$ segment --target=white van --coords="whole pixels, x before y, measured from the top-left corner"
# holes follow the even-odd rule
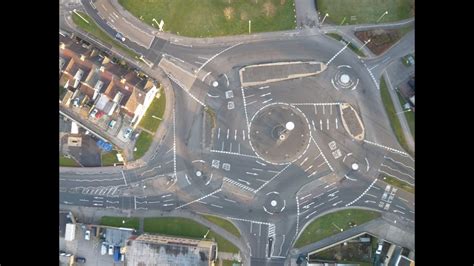
[[[106,243],[102,243],[101,250],[101,255],[103,255],[107,254],[107,244]]]

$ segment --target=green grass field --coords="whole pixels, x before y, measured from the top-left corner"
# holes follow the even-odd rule
[[[233,266],[234,264],[235,263],[239,265],[241,265],[240,263],[236,261],[226,260],[222,260],[222,265],[225,266]]]
[[[217,225],[221,227],[230,233],[236,236],[236,237],[240,237],[241,236],[239,231],[238,230],[232,223],[227,220],[215,216],[209,215],[203,215],[204,218]]]
[[[249,20],[251,20],[251,32],[261,32],[294,29],[296,28],[293,0],[119,0],[120,4],[131,13],[146,23],[155,27],[158,25],[153,20],[159,21],[164,20],[164,30],[170,32],[185,36],[196,37],[207,37],[231,35],[248,34],[249,30]]]
[[[380,179],[387,183],[391,185],[402,189],[408,192],[413,193],[415,192],[415,187],[394,177],[384,174],[380,174],[379,179]]]
[[[60,156],[59,160],[59,164],[60,166],[73,167],[78,167],[80,166],[76,161],[71,158],[63,157],[65,156]]]
[[[134,159],[136,160],[142,157],[146,152],[149,148],[153,140],[153,136],[150,134],[144,131],[142,131],[136,141],[135,146],[137,150],[135,151],[134,152]]]
[[[389,118],[392,129],[398,141],[405,151],[411,153],[411,151],[408,147],[399,119],[398,114],[397,114],[386,84],[385,79],[382,77],[380,81],[380,90],[383,103],[386,111]]]
[[[386,23],[406,19],[414,16],[414,0],[335,0],[316,0],[317,9],[320,13],[320,21],[327,12],[329,15],[325,21],[340,25],[344,20],[344,25],[349,24],[353,24],[376,23],[385,11],[389,11],[387,15],[383,16],[379,23]]]
[[[132,228],[137,230],[139,227],[139,220],[138,218],[130,217],[132,218],[124,217],[120,217],[102,216],[100,224],[103,225],[117,227]],[[122,222],[125,220],[125,223]]]
[[[311,222],[301,234],[295,244],[296,249],[304,246],[318,241],[333,235],[341,232],[340,229],[341,228],[345,230],[350,228],[350,222],[354,223],[357,225],[359,225],[379,217],[380,213],[373,211],[364,210],[358,209],[350,209],[346,210],[343,210],[325,215]]]
[[[114,164],[115,163],[119,163],[118,159],[117,161],[117,156],[116,156],[118,152],[115,150],[113,150],[107,153],[102,153],[101,156],[101,162],[102,166],[113,166]]]
[[[204,235],[207,233],[208,229],[204,226],[192,220],[184,218],[170,217],[164,217],[162,218],[145,218],[144,223],[144,230],[145,232],[162,234],[165,235],[186,237],[198,239],[203,239]],[[218,243],[218,247],[219,251],[235,253],[238,253],[238,248],[228,241],[219,235],[211,231],[207,234],[207,239],[214,239]]]
[[[156,132],[161,122],[161,120],[160,119],[163,119],[163,115],[165,110],[166,102],[166,98],[164,93],[163,90],[159,90],[162,92],[159,99],[155,98],[150,105],[145,114],[141,120],[139,126],[148,130],[152,132]],[[153,117],[156,117],[161,118],[159,119],[155,118]]]
[[[93,19],[86,14],[82,12],[77,12],[90,23],[87,23],[80,17],[75,13],[73,11],[72,16],[73,22],[80,28],[85,31],[93,35],[98,39],[104,43],[111,45],[115,48],[127,54],[133,58],[139,58],[139,55],[131,50],[120,44],[118,41],[111,37],[105,32],[95,23]]]

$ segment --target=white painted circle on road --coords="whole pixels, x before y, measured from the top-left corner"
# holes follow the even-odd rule
[[[295,126],[294,122],[289,121],[289,122],[286,123],[286,129],[291,131],[292,130],[293,130]]]
[[[350,80],[350,79],[349,75],[345,74],[343,74],[342,76],[341,74],[340,80],[341,82],[347,84]]]
[[[275,207],[277,204],[276,200],[272,200],[271,202],[271,206]]]
[[[200,177],[202,175],[201,171],[196,171],[196,176]]]
[[[357,163],[353,163],[352,165],[352,169],[354,170],[358,170],[359,166]]]
[[[220,84],[216,81],[213,81],[212,86],[214,87],[216,87]]]

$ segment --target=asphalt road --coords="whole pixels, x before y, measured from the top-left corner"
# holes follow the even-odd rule
[[[393,214],[401,220],[397,225],[410,231],[414,225],[414,199],[412,195],[387,185],[378,177],[385,172],[410,183],[414,183],[414,159],[407,155],[396,141],[382,105],[376,79],[391,61],[397,60],[413,47],[413,33],[409,34],[382,56],[362,61],[340,43],[310,29],[291,36],[279,33],[249,40],[221,43],[217,37],[212,45],[180,45],[155,37],[148,48],[126,39],[125,44],[152,62],[155,71],[163,57],[183,71],[174,72],[165,67],[161,69],[169,78],[170,89],[174,97],[171,114],[163,122],[167,129],[160,143],[155,145],[143,165],[132,169],[113,168],[76,169],[62,168],[60,176],[60,203],[67,205],[137,211],[143,210],[184,211],[215,214],[233,220],[241,230],[247,243],[252,265],[281,265],[288,256],[294,242],[304,225],[325,212],[339,208],[362,207]],[[309,146],[295,162],[273,165],[258,157],[250,144],[249,130],[253,115],[269,104],[279,102],[290,104],[300,110],[305,115],[310,132]],[[329,63],[326,70],[316,76],[245,88],[240,86],[238,69],[248,65],[284,61],[315,61]],[[366,131],[365,141],[352,140],[343,127],[339,109],[340,103],[350,103],[360,115]],[[111,37],[117,32],[98,15],[89,1],[82,0],[83,8]],[[205,115],[204,108],[211,108],[216,114],[216,124],[212,129]],[[349,73],[351,86],[345,89],[339,85],[342,73]],[[180,81],[191,77],[186,72],[196,75],[189,85],[184,86]],[[64,28],[75,30],[62,22]],[[353,171],[354,163],[359,167]]]

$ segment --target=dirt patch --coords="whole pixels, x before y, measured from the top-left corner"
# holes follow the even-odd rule
[[[266,17],[273,17],[275,15],[276,11],[276,7],[271,2],[267,2],[263,4],[263,13],[264,13]]]
[[[283,6],[286,2],[286,0],[280,0],[280,5],[282,5]]]
[[[378,30],[367,31],[363,31],[355,32],[356,37],[360,40],[364,42],[370,39],[371,41],[367,44],[367,48],[371,50],[374,54],[379,55],[386,51],[388,49],[402,37],[399,30],[382,30],[378,29]]]
[[[240,19],[243,21],[249,20],[247,19],[249,18],[247,12],[243,11],[240,13]]]
[[[224,15],[227,21],[228,19],[228,21],[231,20],[234,16],[234,9],[231,7],[226,7],[224,10]]]

